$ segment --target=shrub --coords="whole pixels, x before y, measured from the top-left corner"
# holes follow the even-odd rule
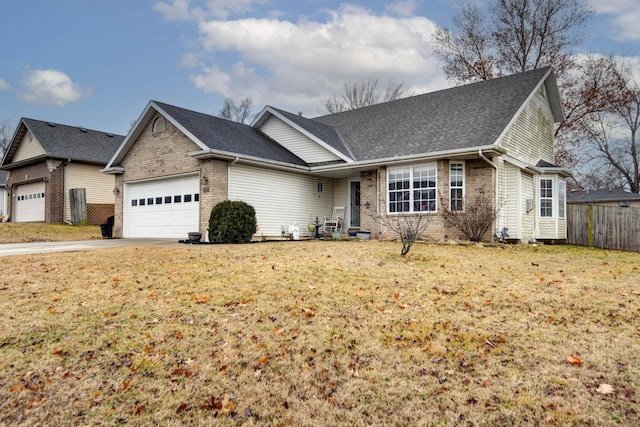
[[[255,209],[250,205],[241,201],[225,201],[218,204],[212,209],[209,221],[209,225],[208,234],[210,242],[219,243],[249,243],[256,230],[257,223]]]

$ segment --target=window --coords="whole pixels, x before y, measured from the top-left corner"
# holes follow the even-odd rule
[[[540,179],[540,217],[553,217],[553,179]]]
[[[194,201],[197,202],[199,201],[199,193],[195,193],[194,196]]]
[[[170,196],[165,196],[164,198],[164,202],[165,204],[169,204],[172,203],[172,197]]]
[[[139,199],[139,206],[144,206],[146,201],[145,199]]]
[[[182,199],[182,196],[180,195],[175,195],[174,198],[174,203],[181,203]]]
[[[429,212],[436,212],[436,164],[411,167],[393,168],[389,169],[388,178],[388,212],[392,213]]]
[[[163,198],[161,197],[156,197],[155,200],[155,204],[158,205],[162,204],[163,200]]]
[[[131,199],[131,206],[134,207],[138,205],[138,203],[137,199],[133,199],[132,201]]]
[[[185,194],[184,197],[184,201],[185,203],[190,202],[191,202],[192,199],[192,195],[190,194]]]
[[[566,194],[566,184],[564,180],[559,180],[558,183],[558,216],[561,218],[565,218]]]
[[[157,117],[153,123],[153,128],[152,132],[155,133],[162,132],[164,131],[166,126],[164,117]]]
[[[464,163],[457,162],[455,163],[450,163],[450,211],[464,211]]]
[[[153,205],[154,203],[154,198],[148,198],[147,201],[147,205]]]

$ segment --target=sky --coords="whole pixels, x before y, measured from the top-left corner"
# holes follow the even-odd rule
[[[323,100],[335,93],[341,93],[345,81],[354,82],[377,78],[382,84],[392,79],[417,94],[450,87],[431,51],[431,36],[436,26],[451,27],[451,19],[466,1],[460,0],[345,0],[341,1],[307,0],[0,0],[0,120],[9,120],[13,127],[24,117],[125,135],[151,99],[217,116],[225,97],[253,99],[255,113],[270,105],[310,117],[318,116]],[[575,53],[612,54],[629,57],[640,66],[640,2],[636,0],[586,0],[595,13],[588,30],[589,37]],[[487,7],[487,0],[470,0],[482,7]]]

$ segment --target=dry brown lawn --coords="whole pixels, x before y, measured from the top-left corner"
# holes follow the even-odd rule
[[[193,245],[174,249],[142,247],[0,258],[0,424],[15,425],[281,425],[285,426],[434,425],[640,425],[640,261],[638,254],[560,246],[481,247],[416,244],[407,257],[399,257],[400,244],[388,242],[313,241],[263,243],[244,245]]]
[[[0,223],[0,243],[48,242],[86,240],[102,238],[101,230],[100,226],[90,225],[84,225],[74,226],[62,223],[58,224],[38,223]]]

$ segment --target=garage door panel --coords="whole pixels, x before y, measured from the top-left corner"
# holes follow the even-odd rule
[[[137,183],[127,183],[126,188],[126,198],[123,233],[125,237],[174,238],[187,238],[187,233],[199,230],[199,185],[198,176],[185,176],[173,178]]]
[[[14,210],[15,215],[14,222],[41,222],[45,221],[45,182],[37,182],[28,184],[21,185],[16,188],[14,201],[15,205]]]

